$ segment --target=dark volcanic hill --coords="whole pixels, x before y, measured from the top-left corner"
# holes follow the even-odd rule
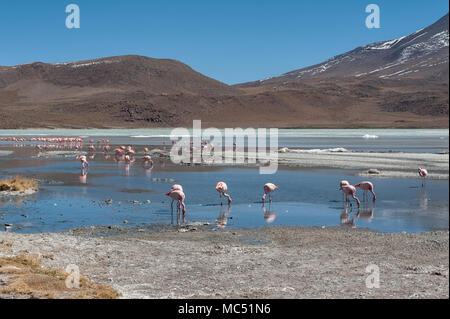
[[[193,119],[202,119],[203,126],[228,127],[292,127],[301,128],[418,127],[437,128],[448,127],[449,93],[448,84],[449,64],[448,14],[433,25],[401,38],[360,47],[320,64],[291,72],[270,79],[230,86],[202,75],[178,61],[137,56],[120,56],[87,61],[53,64],[35,63],[11,67],[0,67],[0,128],[59,127],[91,128],[120,127],[160,127],[191,126]]]
[[[120,56],[94,60],[55,64],[35,63],[10,67],[0,67],[0,128],[18,127],[55,126],[91,127],[164,125],[169,126],[183,123],[183,114],[202,110],[198,100],[200,97],[206,99],[219,96],[240,96],[240,90],[200,74],[181,62],[165,59],[155,59],[139,56]],[[195,104],[194,110],[190,109]]]

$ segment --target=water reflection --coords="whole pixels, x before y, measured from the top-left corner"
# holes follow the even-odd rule
[[[374,216],[374,205],[367,203],[366,203],[362,205],[362,206],[358,211],[356,215],[357,218],[363,219],[369,222],[371,222]]]
[[[351,216],[350,214],[351,214],[353,208],[346,203],[344,206],[344,207],[340,216],[340,222],[341,226],[347,227],[356,228],[355,220],[355,216]]]
[[[373,220],[374,216],[374,211],[375,207],[373,203],[367,202],[357,208],[356,212],[352,217],[353,206],[345,205],[340,216],[340,222],[341,226],[355,228],[357,227],[356,222],[357,219],[362,219],[369,223]]]
[[[226,206],[221,205],[220,208],[220,212],[218,217],[216,220],[216,227],[219,228],[225,228],[227,225],[228,220],[228,216],[230,213],[231,209],[231,205],[227,205],[227,208],[224,207]]]
[[[88,171],[87,167],[82,167],[80,173],[79,178],[79,182],[82,184],[87,184],[87,179]]]
[[[263,202],[262,209],[264,214],[264,218],[267,224],[268,223],[273,223],[277,217],[277,214],[273,211],[271,205],[273,205],[269,202],[267,209]]]
[[[419,207],[423,210],[427,210],[428,208],[428,196],[427,192],[425,188],[421,188],[419,191]]]

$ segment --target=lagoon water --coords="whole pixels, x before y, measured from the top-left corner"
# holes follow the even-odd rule
[[[416,232],[448,229],[449,221],[448,180],[428,180],[423,188],[419,179],[394,179],[386,178],[372,179],[378,197],[375,205],[370,198],[358,210],[356,206],[345,208],[338,186],[340,180],[346,179],[355,184],[361,180],[352,170],[306,170],[282,168],[274,175],[260,175],[258,169],[246,168],[217,168],[181,167],[157,161],[152,170],[145,169],[139,161],[128,166],[105,159],[102,154],[97,154],[94,160],[90,160],[90,169],[86,181],[80,180],[78,162],[72,159],[40,159],[23,155],[34,151],[33,147],[15,147],[9,143],[2,143],[0,149],[16,151],[12,155],[0,157],[0,178],[17,174],[34,177],[47,181],[36,194],[22,198],[0,198],[0,225],[4,223],[14,224],[10,231],[23,232],[54,232],[81,226],[102,225],[119,225],[142,226],[154,223],[177,224],[176,212],[171,212],[169,199],[164,195],[173,183],[182,184],[186,192],[187,222],[206,221],[213,227],[227,228],[256,227],[275,225],[366,227],[385,232]],[[448,150],[448,130],[281,130],[279,146],[317,148],[343,147],[356,150],[391,150],[411,152],[435,152]],[[110,131],[46,130],[27,130],[18,132],[0,131],[0,136],[11,135],[87,136],[97,139],[107,136],[113,144],[139,145],[161,145],[163,140],[167,140],[170,130],[114,130]],[[227,182],[233,202],[229,211],[225,202],[221,207],[219,196],[214,187],[219,180]],[[273,202],[263,207],[261,202],[262,186],[267,182],[273,182],[281,187],[273,195]],[[357,195],[362,199],[363,193],[359,190]],[[112,204],[106,203],[111,198]]]
[[[408,129],[292,129],[279,129],[278,134],[278,147],[290,147],[312,149],[316,148],[323,149],[341,147],[351,150],[372,151],[433,152],[449,151],[449,130],[435,129],[426,129],[422,130]],[[90,129],[86,130],[74,129],[28,129],[26,130],[0,130],[0,136],[71,136],[99,139],[105,138],[110,139],[111,143],[119,145],[125,144],[138,145],[161,145],[164,141],[169,142],[172,129]]]

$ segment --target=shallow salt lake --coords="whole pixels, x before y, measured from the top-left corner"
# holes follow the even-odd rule
[[[339,181],[345,179],[354,185],[362,179],[352,175],[356,172],[339,170],[305,170],[281,169],[274,175],[260,175],[255,168],[234,168],[162,167],[158,162],[152,170],[145,169],[140,162],[128,166],[104,160],[91,161],[90,172],[85,181],[79,179],[79,162],[61,159],[43,163],[38,166],[7,169],[2,174],[13,175],[17,173],[41,178],[45,177],[56,182],[42,185],[39,192],[26,198],[0,199],[0,222],[13,224],[12,232],[55,232],[81,226],[102,225],[124,225],[135,226],[159,223],[177,224],[177,213],[171,211],[169,198],[164,195],[173,183],[182,184],[186,194],[187,222],[206,221],[213,227],[244,228],[272,225],[367,227],[384,232],[416,232],[448,229],[449,205],[448,196],[449,186],[448,181],[428,180],[423,188],[419,179],[372,179],[378,199],[373,204],[370,193],[368,202],[363,202],[360,209],[354,204],[346,209],[338,185]],[[219,181],[227,182],[233,201],[230,210],[226,204],[220,205],[219,195],[215,190],[215,184]],[[272,203],[262,206],[263,185],[269,181],[281,186],[274,194]],[[358,198],[363,199],[362,191],[358,191]],[[112,198],[112,204],[105,203]]]
[[[358,209],[354,203],[351,207],[345,207],[341,193],[338,189],[340,180],[347,180],[354,184],[367,179],[355,176],[356,171],[346,170],[280,168],[275,175],[260,175],[258,169],[248,168],[215,168],[176,166],[171,163],[156,161],[153,170],[145,169],[140,161],[130,165],[118,164],[100,154],[90,161],[90,169],[85,181],[80,176],[80,164],[71,156],[67,158],[36,158],[37,152],[31,142],[25,145],[0,141],[0,178],[17,174],[43,180],[39,192],[27,197],[0,197],[0,226],[6,223],[14,225],[9,231],[26,233],[63,231],[75,227],[97,225],[122,225],[137,226],[155,223],[177,224],[177,213],[171,211],[169,198],[164,195],[173,183],[182,184],[186,194],[187,222],[204,221],[210,223],[211,227],[242,228],[260,227],[268,225],[367,227],[383,232],[417,232],[449,229],[449,180],[428,180],[423,188],[419,179],[400,179],[380,178],[370,179],[375,185],[377,200],[374,204],[370,198]],[[294,147],[306,149],[321,149],[342,147],[352,150],[420,152],[430,153],[448,151],[448,130],[279,130],[279,147]],[[169,144],[170,130],[166,129],[146,130],[0,130],[0,136],[84,136],[95,140],[107,138],[114,144],[135,145],[141,152],[144,145],[162,147],[163,142]],[[214,185],[219,181],[226,181],[233,201],[230,210],[224,201],[222,206]],[[263,185],[267,182],[273,182],[281,187],[273,195],[273,203],[262,206]],[[358,190],[358,198],[363,199],[362,191]],[[112,204],[106,203],[111,198]]]

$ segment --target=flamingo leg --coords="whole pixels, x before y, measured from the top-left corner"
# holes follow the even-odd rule
[[[352,194],[352,198],[355,199],[356,203],[357,203],[358,207],[360,207],[360,202],[358,198],[357,198],[355,194]]]
[[[376,196],[374,191],[372,189],[371,192],[373,196],[373,201],[376,201]]]
[[[230,204],[232,200],[231,201],[231,196],[225,193],[224,196],[227,197],[228,203],[229,206]]]

